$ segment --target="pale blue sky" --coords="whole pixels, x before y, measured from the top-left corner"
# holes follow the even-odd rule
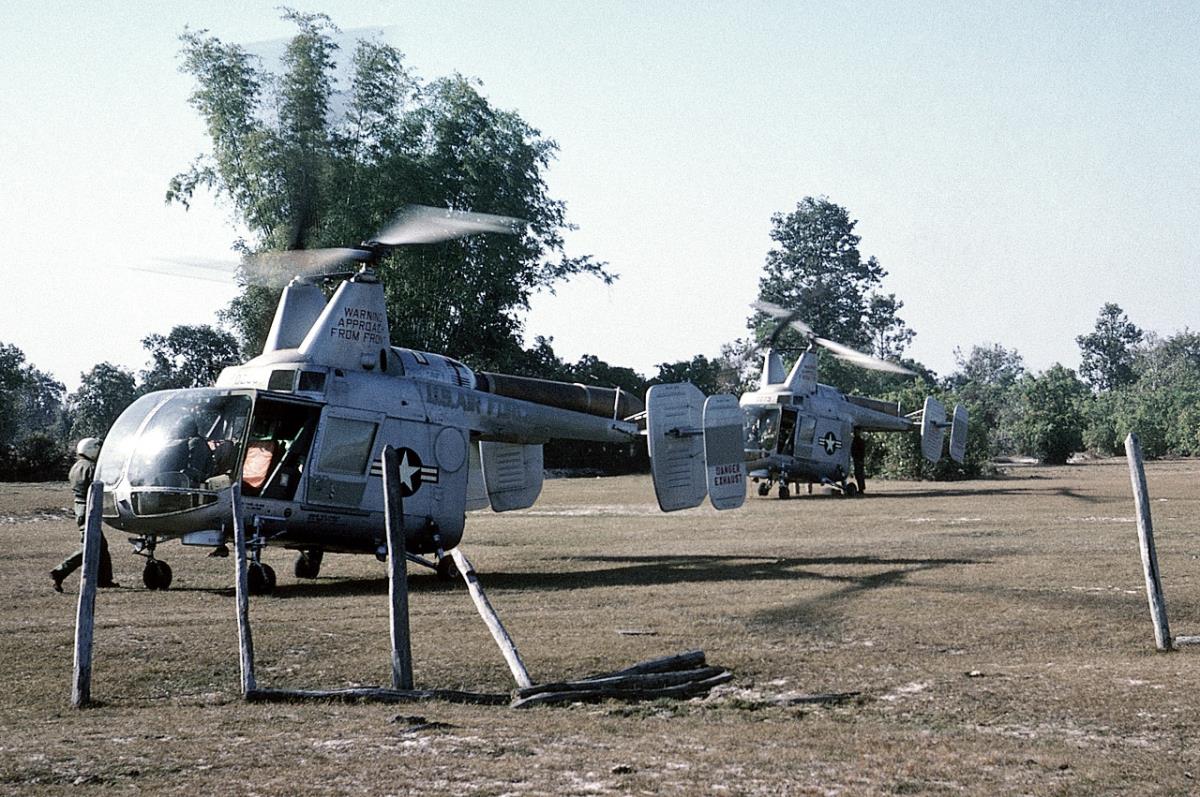
[[[1200,273],[1200,157],[1200,3],[615,3],[326,2],[294,2],[298,9],[327,11],[343,29],[381,27],[424,78],[456,71],[480,78],[492,103],[515,110],[561,144],[548,181],[581,229],[568,238],[571,251],[605,258],[622,278],[610,289],[584,279],[536,300],[526,332],[554,337],[557,353],[571,361],[586,352],[652,374],[656,363],[718,352],[721,343],[741,336],[767,248],[770,216],[808,195],[826,194],[860,220],[861,250],[877,256],[890,273],[884,286],[906,302],[902,315],[919,334],[910,353],[942,374],[953,369],[953,348],[994,341],[1019,350],[1032,368],[1079,363],[1074,336],[1089,330],[1102,303],[1115,300],[1142,326],[1165,334],[1200,322],[1195,282]],[[20,346],[32,362],[75,388],[81,371],[104,359],[136,369],[145,365],[140,338],[179,323],[209,322],[235,291],[232,287],[123,269],[160,258],[227,258],[235,232],[226,212],[203,201],[190,212],[162,204],[167,181],[206,146],[200,122],[186,102],[191,80],[176,71],[177,36],[186,25],[208,28],[225,40],[252,43],[289,35],[272,2],[8,3],[0,13],[0,237],[5,243],[0,272],[5,287],[0,340]]]

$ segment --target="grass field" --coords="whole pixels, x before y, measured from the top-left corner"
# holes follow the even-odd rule
[[[1121,460],[1062,468],[1021,467],[996,480],[948,484],[874,483],[861,501],[816,495],[787,501],[751,498],[740,512],[657,513],[648,477],[550,481],[536,507],[521,513],[472,515],[463,546],[537,682],[574,677],[696,647],[736,676],[706,699],[629,705],[611,703],[517,710],[432,703],[407,706],[320,704],[248,705],[239,701],[231,559],[208,559],[202,549],[159,548],[176,573],[171,591],[152,594],[141,587],[141,564],[116,532],[108,532],[120,588],[98,595],[93,694],[100,705],[80,712],[68,707],[77,578],[56,595],[46,574],[78,541],[64,485],[0,485],[0,672],[0,792],[15,794],[159,793],[222,794],[1187,794],[1199,792],[1200,649],[1155,653],[1138,554],[1128,474]],[[264,557],[281,574],[277,595],[251,599],[260,684],[312,688],[389,683],[385,568],[370,557],[328,556],[317,582],[292,579],[292,553],[269,549]],[[422,573],[410,579],[416,686],[505,692],[512,679],[466,593]],[[1200,462],[1179,461],[1148,466],[1159,551],[1173,633],[1199,634]],[[862,696],[837,707],[788,704],[799,693],[853,691]]]

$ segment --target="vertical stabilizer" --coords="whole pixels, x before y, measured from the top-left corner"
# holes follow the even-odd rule
[[[262,353],[299,347],[325,308],[327,299],[319,286],[294,279],[284,288]]]
[[[765,389],[772,385],[782,384],[785,379],[785,370],[783,361],[779,354],[772,349],[768,348],[765,353],[763,367],[760,384],[760,389]]]
[[[311,328],[299,347],[301,353],[315,363],[352,370],[373,370],[382,366],[390,346],[390,342],[383,288],[373,274],[365,271],[342,284]]]
[[[922,454],[928,461],[936,463],[941,458],[944,439],[944,430],[946,426],[944,406],[932,396],[928,396],[925,400],[922,413],[921,436],[921,442]]]
[[[818,353],[812,349],[803,353],[793,367],[787,378],[788,389],[795,395],[809,395],[817,389],[818,359]]]

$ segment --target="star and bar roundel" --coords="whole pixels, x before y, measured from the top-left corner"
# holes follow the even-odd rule
[[[422,484],[438,484],[440,472],[439,467],[423,465],[419,456],[413,449],[402,447],[396,450],[399,474],[399,483],[401,496],[407,498],[416,492]],[[374,477],[383,477],[383,467],[380,459],[376,459],[372,464],[369,474]]]
[[[829,431],[824,435],[818,441],[828,455],[832,456],[843,446],[843,442],[837,438],[833,431]]]

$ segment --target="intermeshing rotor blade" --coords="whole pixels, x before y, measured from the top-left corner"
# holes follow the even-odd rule
[[[369,253],[365,250],[353,248],[327,248],[325,249],[274,251],[259,253],[248,257],[244,262],[247,275],[251,282],[262,284],[283,284],[296,276],[314,276],[335,270],[349,263],[365,261]]]
[[[415,205],[410,205],[401,211],[375,238],[373,242],[393,246],[407,244],[424,244],[441,242],[479,233],[517,234],[524,226],[525,222],[517,218]]]
[[[869,355],[836,342],[823,338],[815,338],[815,342],[829,350],[838,358],[855,364],[863,368],[907,375],[915,375],[915,372],[897,364]]]
[[[785,328],[789,326],[798,332],[807,339],[811,339],[814,335],[813,329],[799,319],[800,312],[796,310],[788,310],[765,300],[759,300],[750,304],[753,308],[778,319],[780,322],[772,333],[768,341],[759,347],[767,346],[774,347]]]

